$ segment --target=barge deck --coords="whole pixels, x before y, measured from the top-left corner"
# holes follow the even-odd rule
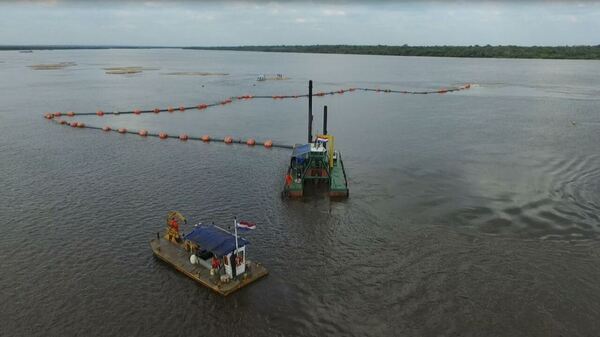
[[[201,265],[194,265],[190,263],[189,254],[182,245],[174,243],[162,237],[151,240],[150,244],[155,256],[202,285],[211,289],[215,292],[220,294],[226,296],[247,285],[269,274],[267,269],[259,263],[253,262],[249,260],[246,261],[246,272],[238,278],[230,280],[227,282],[222,282],[218,275],[211,275],[210,270]]]

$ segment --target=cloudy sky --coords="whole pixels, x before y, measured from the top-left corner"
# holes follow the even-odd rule
[[[138,1],[114,2],[63,0],[38,0],[16,1],[0,1],[0,44],[59,44],[201,46],[299,44],[471,45],[476,44],[556,45],[600,44],[600,2],[592,1],[468,1],[350,1],[339,0],[302,2],[268,1],[211,2],[201,1]]]

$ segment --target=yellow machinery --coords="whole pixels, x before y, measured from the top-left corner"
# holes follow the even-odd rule
[[[333,157],[334,155],[334,136],[330,135],[317,135],[317,138],[326,139],[327,139],[327,145],[328,159],[329,169],[332,169],[334,165]]]
[[[180,213],[176,211],[169,211],[167,217],[167,229],[165,234],[165,238],[170,241],[179,243],[181,241],[181,237],[179,229],[179,225],[183,223],[187,223],[186,218]]]

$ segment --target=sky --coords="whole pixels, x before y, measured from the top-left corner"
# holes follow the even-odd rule
[[[333,0],[304,2],[298,1],[125,1],[117,2],[73,0],[5,0],[0,2],[0,45],[25,45],[29,44],[62,45],[207,46],[340,44],[429,45],[600,45],[600,1],[476,1],[472,0],[440,1],[394,1],[390,0],[358,1]]]

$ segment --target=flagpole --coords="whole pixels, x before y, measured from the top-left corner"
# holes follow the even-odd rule
[[[234,222],[235,236],[236,250],[236,254],[238,250],[239,249],[238,244],[237,226],[237,219],[238,218],[234,217]]]

